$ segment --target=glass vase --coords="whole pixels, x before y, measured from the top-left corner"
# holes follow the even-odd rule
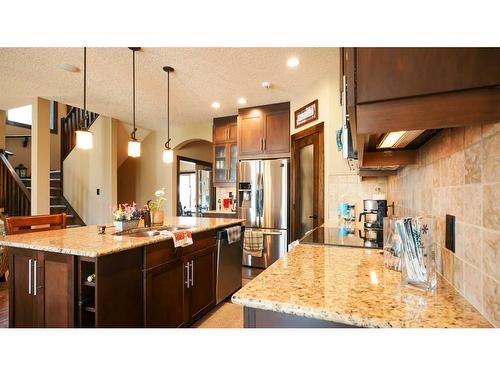
[[[384,266],[392,270],[401,271],[401,240],[396,230],[395,225],[396,221],[400,218],[394,217],[384,217],[383,222],[383,230],[384,238],[383,242],[384,256]]]

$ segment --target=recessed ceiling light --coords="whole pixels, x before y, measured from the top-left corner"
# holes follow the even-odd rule
[[[71,64],[66,63],[62,63],[57,65],[60,69],[70,72],[75,73],[75,72],[79,72],[80,70],[79,68]]]
[[[298,66],[300,62],[299,63],[299,59],[295,57],[292,57],[287,60],[287,66],[291,68],[294,68]]]
[[[213,102],[212,102],[211,106],[213,107],[211,108],[218,109],[219,109],[221,105],[220,104],[219,102],[215,101]]]
[[[271,88],[272,84],[270,82],[266,81],[265,81],[261,83],[261,86],[266,89],[267,89]]]
[[[238,104],[243,105],[247,104],[247,100],[244,98],[242,97],[238,99],[237,102]]]

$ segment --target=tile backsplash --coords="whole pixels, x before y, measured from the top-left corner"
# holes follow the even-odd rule
[[[438,244],[438,270],[461,294],[496,326],[500,328],[500,134],[500,123],[487,125],[445,129],[418,150],[418,164],[399,169],[397,176],[392,176],[387,179],[387,196],[389,202],[395,201],[397,215],[403,216],[424,215],[433,215],[436,219]],[[455,254],[445,248],[445,214],[450,214],[456,216],[456,225]]]

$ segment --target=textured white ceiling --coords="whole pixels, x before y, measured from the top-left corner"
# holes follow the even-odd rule
[[[145,48],[136,53],[137,125],[152,130],[164,128],[166,120],[166,73],[161,69],[165,64],[175,68],[175,73],[171,74],[171,126],[211,125],[212,118],[237,113],[237,98],[243,95],[248,101],[245,106],[250,106],[290,100],[312,85],[337,65],[337,48]],[[29,103],[32,98],[38,96],[81,107],[83,106],[83,72],[71,73],[60,69],[57,65],[65,63],[83,68],[83,48],[0,48],[0,109],[7,109]],[[126,48],[87,48],[87,106],[89,110],[127,122],[132,123],[132,52]],[[298,56],[301,65],[295,69],[286,68],[286,59],[291,56]],[[260,83],[265,80],[272,82],[274,88],[267,90],[261,88]],[[222,107],[217,110],[211,108],[212,101],[219,101]]]

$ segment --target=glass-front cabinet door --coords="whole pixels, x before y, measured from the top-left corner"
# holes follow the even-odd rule
[[[231,144],[227,147],[229,147],[229,169],[228,178],[229,176],[228,182],[232,182],[235,183],[236,181],[237,169],[237,162],[238,158],[237,149],[237,144]]]
[[[214,182],[227,182],[227,172],[228,168],[227,161],[228,157],[227,156],[227,148],[225,144],[223,144],[214,146]]]

